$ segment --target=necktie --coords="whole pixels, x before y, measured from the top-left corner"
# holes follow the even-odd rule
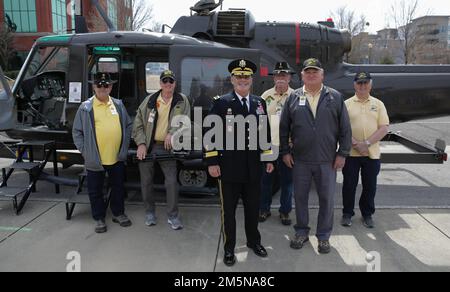
[[[246,117],[249,113],[248,107],[247,104],[247,99],[245,98],[243,98],[242,101],[243,112]]]

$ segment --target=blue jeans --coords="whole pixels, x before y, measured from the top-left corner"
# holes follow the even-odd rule
[[[125,189],[124,185],[125,177],[125,165],[122,161],[112,166],[104,166],[105,170],[100,172],[87,171],[87,177],[89,197],[90,198],[92,215],[95,221],[104,220],[106,216],[107,207],[104,197],[104,185],[105,173],[108,173],[110,188],[111,186],[111,194],[110,205],[113,215],[116,217],[123,215],[125,207],[124,208]]]
[[[344,216],[348,216],[353,217],[355,214],[354,209],[356,197],[356,191],[359,181],[360,172],[361,174],[363,188],[361,198],[359,204],[362,216],[365,218],[372,216],[375,212],[375,199],[377,188],[377,178],[379,174],[381,166],[381,161],[368,158],[369,157],[348,157],[343,172],[344,177],[343,190],[343,198],[344,208],[343,212]]]
[[[289,214],[292,210],[293,188],[293,173],[292,169],[288,168],[280,157],[275,163],[275,170],[272,174],[268,174],[264,168],[261,185],[262,189],[260,207],[260,212],[269,212],[271,208],[272,201],[273,187],[274,180],[276,175],[278,175],[280,180],[281,188],[281,195],[280,202],[281,206],[279,212],[283,214]]]

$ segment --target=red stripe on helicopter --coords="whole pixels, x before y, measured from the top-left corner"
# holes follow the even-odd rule
[[[300,54],[301,43],[300,34],[300,23],[296,23],[296,63],[299,64],[301,63]]]

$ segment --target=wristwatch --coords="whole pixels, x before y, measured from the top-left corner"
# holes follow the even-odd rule
[[[365,143],[368,147],[371,147],[371,144],[369,140],[366,140]]]

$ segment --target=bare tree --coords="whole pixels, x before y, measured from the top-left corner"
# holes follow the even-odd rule
[[[3,24],[1,25],[0,26],[0,64],[4,70],[8,70],[9,66],[9,61],[11,57],[14,53],[15,51],[12,49],[13,45],[14,34],[8,26],[4,24]]]
[[[127,11],[127,9],[120,9],[118,17],[119,27],[121,23],[127,30],[136,31],[142,30],[143,28],[155,25],[153,21],[154,16],[153,15],[153,5],[149,4],[149,0],[132,0],[132,4],[131,11]]]
[[[414,57],[413,50],[417,43],[419,38],[419,34],[417,32],[416,26],[413,25],[413,21],[416,17],[418,11],[419,5],[419,0],[402,0],[394,2],[396,3],[391,5],[391,17],[396,29],[398,29],[399,35],[404,42],[403,49],[405,64],[408,64],[414,61]]]
[[[360,34],[365,31],[365,29],[368,24],[366,18],[363,14],[359,15],[354,11],[350,10],[347,6],[343,6],[339,8],[334,12],[330,12],[335,22],[336,27],[340,29],[344,29],[348,31],[351,35],[352,39],[356,36]],[[345,59],[348,63],[350,61],[350,57],[355,51],[360,51],[362,46],[361,39],[356,38],[352,42],[352,52],[346,54]]]
[[[152,24],[152,25],[150,29],[154,32],[162,32],[163,30],[163,25],[162,23],[157,21],[153,21]]]
[[[349,31],[352,37],[353,37],[365,31],[366,26],[367,22],[365,15],[361,14],[362,15],[357,15],[355,11],[348,9],[347,6],[343,6],[339,8],[334,12],[331,12],[336,26],[340,29],[345,29]]]

